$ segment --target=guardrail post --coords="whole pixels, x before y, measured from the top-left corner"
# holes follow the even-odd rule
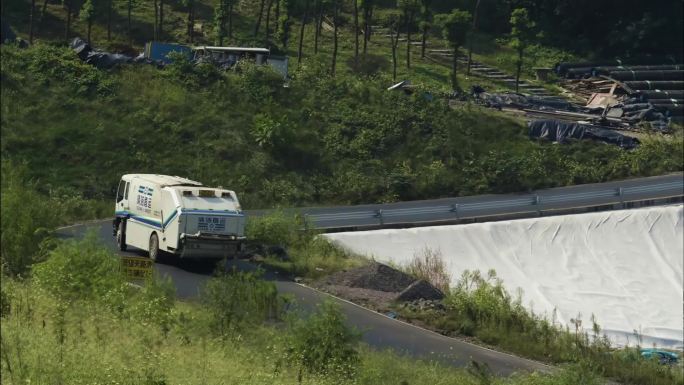
[[[625,206],[624,197],[624,192],[622,187],[619,187],[617,190],[617,194],[619,197],[621,206],[624,210]]]
[[[376,212],[375,217],[379,218],[379,221],[381,226],[384,225],[383,214],[382,209],[378,209]]]
[[[537,206],[537,212],[538,216],[542,216],[541,208],[540,207],[541,203],[541,199],[539,195],[535,195],[534,204],[535,205]]]
[[[452,204],[451,207],[450,211],[454,213],[457,219],[459,218],[458,207],[459,209],[459,204]]]

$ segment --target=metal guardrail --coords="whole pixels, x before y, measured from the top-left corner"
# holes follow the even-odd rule
[[[374,205],[379,208],[361,210],[357,207],[338,208],[340,211],[325,213],[315,213],[313,208],[300,210],[317,228],[343,228],[380,226],[392,224],[402,224],[436,222],[489,216],[534,213],[582,208],[660,199],[675,198],[684,196],[684,180],[636,186],[597,189],[593,191],[586,191],[574,193],[546,194],[530,194],[522,198],[500,199],[493,197],[486,201],[467,203],[455,198],[441,204],[402,208],[382,208],[383,205]]]

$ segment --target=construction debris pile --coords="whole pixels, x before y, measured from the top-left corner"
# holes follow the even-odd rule
[[[590,63],[559,63],[555,68],[556,74],[563,79],[562,85],[568,98],[579,103],[585,103],[586,107],[603,109],[602,116],[614,122],[630,127],[640,122],[649,122],[652,128],[662,131],[667,131],[669,121],[681,121],[684,117],[684,64],[642,64],[624,65],[619,61],[614,62]]]

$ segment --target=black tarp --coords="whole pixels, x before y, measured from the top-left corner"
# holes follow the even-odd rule
[[[558,97],[546,97],[520,94],[511,92],[505,93],[488,93],[482,92],[477,94],[479,99],[488,107],[500,108],[505,107],[522,108],[526,108],[542,110],[554,110],[575,111],[578,109],[566,100]]]
[[[599,127],[570,122],[555,120],[535,120],[528,123],[530,138],[551,140],[560,143],[566,143],[568,139],[589,140],[600,141],[606,143],[613,144],[625,149],[632,149],[639,145],[639,139],[623,135],[615,131]]]
[[[120,54],[116,54],[95,50],[85,41],[82,39],[77,37],[72,40],[71,47],[81,60],[98,68],[108,69],[113,67],[118,64],[130,63],[135,59],[131,56]]]

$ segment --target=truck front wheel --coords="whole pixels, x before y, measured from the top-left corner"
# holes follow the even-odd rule
[[[160,252],[159,247],[159,242],[158,237],[156,233],[152,233],[150,237],[149,244],[149,258],[154,261],[156,261],[159,257]]]
[[[120,221],[117,227],[116,236],[117,248],[122,251],[126,251],[127,247],[126,242],[125,225],[125,221]]]

